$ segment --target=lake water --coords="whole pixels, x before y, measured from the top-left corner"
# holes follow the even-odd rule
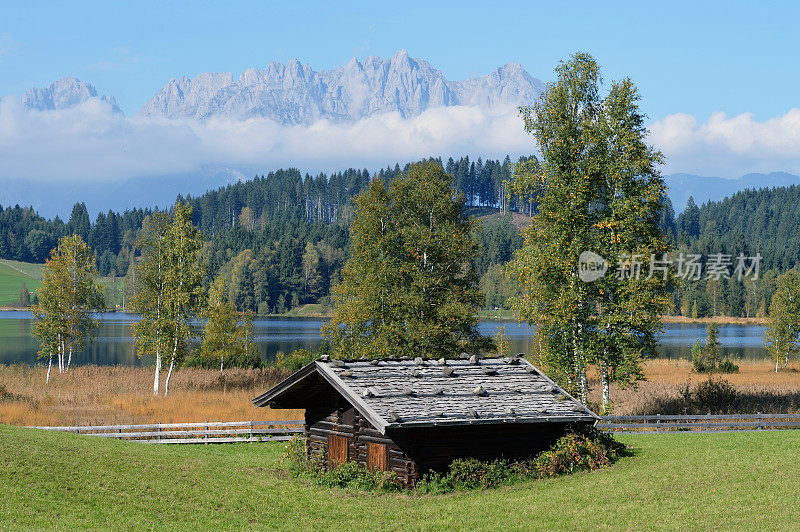
[[[95,342],[73,357],[73,363],[105,365],[147,365],[152,362],[146,358],[141,360],[135,354],[131,329],[136,317],[132,315],[120,313],[100,314],[100,324]],[[254,321],[255,340],[263,359],[270,360],[279,352],[287,353],[300,348],[316,348],[320,343],[320,328],[325,320],[302,318],[260,318]],[[31,337],[31,316],[29,312],[0,311],[0,364],[24,363],[29,364],[36,363],[37,341]],[[740,325],[720,325],[720,340],[725,354],[732,357],[755,359],[768,357],[762,343],[764,326]],[[660,339],[659,354],[666,358],[689,358],[691,347],[696,340],[705,338],[705,326],[690,324],[667,324]],[[512,353],[527,353],[533,351],[532,330],[527,325],[514,322],[485,321],[480,323],[479,329],[483,334],[490,335],[504,324],[510,340]]]

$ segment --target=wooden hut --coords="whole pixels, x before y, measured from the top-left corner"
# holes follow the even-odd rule
[[[479,358],[463,357],[457,360],[339,360],[323,357],[307,365],[267,392],[253,400],[254,405],[286,409],[305,409],[305,434],[308,454],[322,459],[330,467],[349,460],[364,464],[370,469],[396,472],[406,486],[412,487],[423,473],[432,470],[444,470],[453,459],[472,457],[482,460],[526,458],[548,447],[572,424],[592,424],[599,418],[523,358]]]

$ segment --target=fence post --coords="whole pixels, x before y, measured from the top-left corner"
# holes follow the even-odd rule
[[[209,427],[206,423],[205,428],[204,440],[207,440],[203,443],[207,445],[208,443],[209,433],[208,435]]]
[[[660,418],[660,414],[656,414],[657,419],[656,420],[656,432],[660,432],[660,425],[661,421]]]
[[[757,414],[758,418],[757,419],[758,426],[757,424],[757,430],[759,431],[763,430],[762,424],[761,426],[762,420],[761,414],[759,411]]]
[[[157,432],[159,433],[157,437],[157,439],[160,443],[161,439],[161,435],[160,434],[161,430],[160,423],[157,423]]]
[[[254,437],[253,432],[253,421],[251,418],[250,423],[250,427],[249,442],[252,442]]]

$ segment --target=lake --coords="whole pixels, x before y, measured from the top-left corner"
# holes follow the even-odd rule
[[[82,352],[73,356],[73,363],[80,364],[113,365],[149,365],[152,361],[146,358],[140,360],[134,352],[131,327],[137,316],[121,313],[106,313],[99,315],[100,326],[95,341]],[[320,328],[325,320],[305,318],[276,318],[258,318],[254,322],[255,341],[264,360],[272,359],[279,352],[287,353],[300,348],[316,348],[320,343]],[[29,312],[0,311],[0,364],[24,363],[29,364],[36,363],[37,341],[31,337],[31,316]],[[768,357],[762,343],[764,327],[751,325],[722,325],[720,329],[720,340],[725,354],[735,358],[759,359]],[[693,324],[667,324],[659,342],[659,355],[666,358],[689,358],[692,344],[698,339],[705,339],[705,326]],[[526,353],[532,351],[531,328],[513,321],[484,321],[478,327],[482,334],[491,335],[501,326],[505,325],[510,341],[512,353]]]

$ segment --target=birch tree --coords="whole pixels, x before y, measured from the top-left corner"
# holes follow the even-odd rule
[[[153,393],[158,394],[160,390],[160,375],[162,367],[162,358],[166,349],[168,316],[165,310],[167,283],[167,273],[169,266],[169,232],[171,221],[170,213],[162,212],[155,212],[145,219],[136,244],[141,259],[136,262],[132,273],[136,283],[134,296],[130,300],[130,308],[141,317],[133,326],[133,332],[137,354],[140,358],[146,355],[153,357],[155,366]]]
[[[169,366],[164,383],[164,395],[168,394],[170,380],[176,364],[185,356],[192,333],[192,320],[196,318],[203,299],[202,279],[203,271],[198,259],[202,243],[199,230],[193,226],[191,217],[192,209],[188,203],[176,203],[172,213],[155,213],[146,220],[137,243],[142,258],[137,265],[136,279],[138,284],[135,297],[131,301],[133,310],[142,316],[133,327],[137,353],[140,357],[146,354],[154,357],[155,369],[153,393],[158,395],[160,386],[160,375],[165,357],[169,356]]]
[[[800,273],[796,270],[791,270],[776,278],[776,290],[772,298],[769,310],[769,320],[764,336],[764,345],[774,360],[776,373],[787,366],[790,358],[795,357],[800,353]]]
[[[614,269],[627,256],[650,261],[651,254],[661,258],[668,249],[657,222],[665,186],[656,168],[662,157],[645,143],[644,116],[638,111],[638,93],[630,80],[614,83],[607,97],[600,98],[601,77],[597,63],[589,54],[578,53],[556,68],[557,80],[550,84],[535,106],[521,110],[527,131],[535,137],[542,157],[541,162],[531,161],[517,168],[513,191],[524,197],[541,187],[534,223],[524,231],[525,242],[507,269],[524,289],[515,306],[521,318],[537,326],[543,362],[565,386],[585,402],[588,394],[587,367],[597,365],[601,377],[604,411],[611,408],[611,381],[628,384],[642,378],[640,358],[654,351],[660,314],[667,305],[668,276],[615,275]],[[579,277],[579,258],[584,251],[598,254],[613,271],[587,282]]]
[[[49,382],[53,356],[57,357],[58,367],[60,374],[69,370],[74,352],[83,348],[87,341],[92,341],[97,325],[93,313],[104,306],[101,289],[96,280],[97,275],[94,257],[88,245],[77,234],[62,238],[42,269],[43,278],[39,291],[38,302],[32,309],[34,320],[33,333],[40,342],[39,356],[48,359],[48,368],[46,381]]]
[[[172,344],[169,367],[164,386],[164,396],[168,394],[170,380],[176,364],[187,354],[189,338],[193,336],[192,323],[197,317],[203,302],[203,290],[202,281],[204,273],[199,261],[199,256],[202,246],[200,231],[192,224],[192,207],[187,203],[177,203],[174,208],[171,225],[168,232],[167,269],[165,280],[164,310],[167,320],[165,334],[167,342]]]

